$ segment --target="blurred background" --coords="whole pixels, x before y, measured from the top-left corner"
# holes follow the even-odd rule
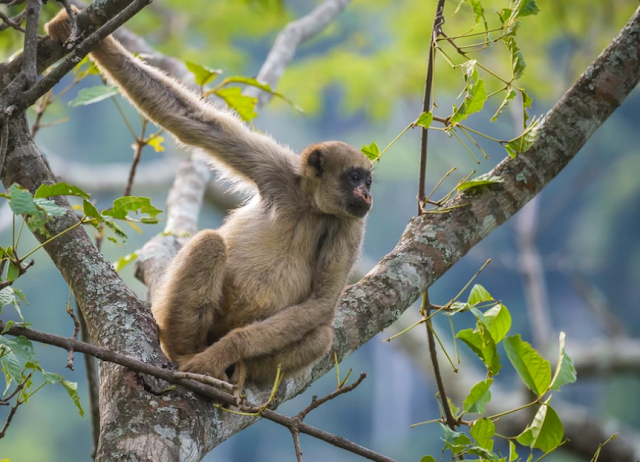
[[[640,226],[640,94],[636,90],[585,146],[573,162],[532,203],[475,248],[430,289],[431,302],[442,305],[455,295],[489,257],[494,260],[476,280],[507,306],[513,317],[512,333],[520,333],[553,360],[557,355],[557,333],[566,331],[569,353],[579,355],[583,346],[607,345],[622,341],[635,346],[635,332],[639,328]],[[275,98],[259,114],[254,125],[297,150],[321,140],[339,139],[358,147],[376,141],[382,148],[419,115],[435,0],[354,0],[326,31],[300,48],[277,88],[305,111],[302,115]],[[438,455],[442,445],[438,426],[409,427],[414,423],[439,417],[423,331],[420,326],[411,338],[380,342],[399,330],[396,325],[377,336],[343,362],[340,371],[366,372],[368,377],[355,391],[324,405],[309,416],[306,422],[402,461],[416,461],[426,454]],[[319,1],[157,0],[126,25],[160,52],[234,75],[255,76],[279,32],[288,22],[310,12]],[[637,7],[637,2],[618,0],[536,0],[541,13],[525,18],[517,39],[528,67],[519,83],[533,98],[532,114],[545,114],[621,29]],[[97,76],[89,76],[47,109],[35,140],[48,157],[55,174],[84,187],[103,209],[123,194],[134,141],[115,105],[109,100],[83,107],[68,107],[80,89],[101,84]],[[89,461],[92,443],[89,417],[80,417],[62,387],[47,386],[20,408],[0,447],[0,458],[14,462]],[[409,130],[376,165],[374,196],[361,266],[366,271],[395,246],[410,217],[415,216],[420,132]],[[611,433],[622,431],[630,445],[640,428],[640,364],[631,363],[612,374],[594,370],[553,397],[586,410]],[[43,250],[35,253],[36,264],[17,284],[30,302],[21,311],[34,328],[70,337],[74,328],[65,310],[69,288]],[[223,443],[206,456],[205,461],[295,461],[290,432],[263,420]],[[441,197],[474,169],[481,173],[491,169],[507,155],[497,143],[478,141],[490,158],[477,164],[456,139],[434,131],[430,136],[427,192],[452,167],[458,168],[435,195]],[[166,137],[164,153],[145,147],[133,194],[152,197],[152,203],[163,210],[179,157],[186,153]],[[493,98],[482,113],[469,117],[468,126],[500,139],[518,135],[519,111],[507,110],[496,123],[488,122],[501,100]],[[88,413],[84,363],[77,354],[75,373],[65,369],[66,351],[38,346],[37,351],[43,367],[78,383],[82,404]],[[438,58],[435,79],[437,114],[445,118],[464,84],[459,74]],[[142,235],[130,228],[125,246],[104,242],[103,251],[111,262],[131,253],[164,228],[162,224],[142,227]],[[305,461],[355,461],[359,457],[302,435]],[[310,403],[312,395],[323,395],[335,389],[335,377],[329,373],[301,395],[278,409],[291,416]],[[458,0],[445,2],[446,30],[449,35],[466,31],[473,22],[472,10],[465,3],[453,17]],[[509,64],[505,48],[500,42],[477,56],[494,70],[507,72]],[[214,201],[206,201],[201,217],[201,227],[218,227],[227,213]],[[0,58],[4,61],[21,47],[21,35],[8,30],[0,32]],[[508,393],[522,386],[502,353],[504,368],[496,380]],[[11,241],[11,213],[0,210],[0,243]],[[121,271],[123,279],[142,297],[146,288],[133,277],[133,263]],[[496,11],[509,6],[506,0],[483,0],[488,20],[495,21]],[[546,459],[552,462],[589,460],[561,448]],[[481,362],[461,346],[465,356],[460,370],[481,371]],[[134,110],[119,99],[136,132],[141,125]],[[467,315],[453,318],[457,329],[473,326],[474,320]],[[405,326],[417,317],[418,307],[410,308],[399,323]],[[538,313],[545,323],[537,334],[530,320]],[[11,306],[4,308],[2,320],[19,319]],[[449,328],[444,318],[435,321],[444,338]],[[21,246],[35,248],[35,240],[27,233]],[[50,1],[44,11],[50,18],[58,5]],[[67,76],[55,90],[65,89],[73,77]],[[4,421],[8,409],[0,408],[0,421]]]

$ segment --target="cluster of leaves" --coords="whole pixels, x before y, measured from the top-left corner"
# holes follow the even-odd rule
[[[77,383],[68,381],[62,375],[43,370],[36,358],[33,344],[30,340],[22,336],[14,338],[10,338],[2,335],[14,324],[10,321],[0,336],[0,362],[5,379],[6,385],[2,396],[6,396],[14,385],[15,387],[22,386],[16,398],[20,404],[26,404],[32,396],[44,386],[48,384],[59,384],[63,386],[78,409],[81,416],[85,415],[77,392]],[[36,386],[34,382],[34,376],[36,372],[40,374],[43,381],[40,385]]]
[[[475,328],[460,330],[455,337],[462,341],[481,359],[487,370],[487,378],[473,386],[460,409],[453,403],[449,403],[455,419],[460,422],[465,414],[480,414],[478,418],[467,423],[470,428],[469,436],[462,432],[455,431],[440,422],[444,432],[445,448],[451,450],[453,458],[466,454],[478,456],[480,460],[506,462],[519,461],[514,440],[526,447],[539,449],[545,453],[552,451],[562,444],[564,433],[562,424],[556,412],[550,404],[551,397],[544,399],[551,390],[558,390],[565,385],[576,381],[576,372],[572,361],[565,351],[565,333],[560,334],[558,363],[553,375],[549,361],[545,359],[528,343],[522,340],[520,335],[507,336],[511,326],[511,316],[506,306],[493,298],[485,288],[477,284],[472,289],[466,302],[454,302],[447,313],[450,317],[462,312],[471,312],[476,320]],[[491,387],[502,366],[497,347],[502,342],[506,355],[525,385],[531,390],[536,397],[534,401],[523,407],[491,416],[485,416],[486,406],[491,400]],[[539,406],[533,420],[519,436],[508,437],[510,450],[509,456],[505,457],[494,452],[494,439],[496,435],[494,422],[504,415],[533,406]],[[435,461],[431,456],[424,456],[423,462]],[[531,461],[533,457],[532,452],[527,459]]]

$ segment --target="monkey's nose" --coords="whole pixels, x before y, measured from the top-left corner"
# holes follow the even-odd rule
[[[367,206],[371,206],[372,201],[372,197],[369,192],[368,192],[364,186],[358,186],[354,191],[354,195],[359,198],[363,200]]]

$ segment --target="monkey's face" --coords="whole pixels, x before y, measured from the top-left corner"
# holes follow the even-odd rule
[[[324,213],[346,218],[364,218],[372,206],[372,196],[370,190],[372,182],[372,165],[370,160],[359,151],[346,143],[331,141],[310,146],[301,153],[303,168],[303,176],[309,189],[313,195],[315,205]]]
[[[340,189],[345,209],[348,214],[358,218],[362,218],[367,214],[371,207],[372,203],[372,197],[370,191],[372,183],[372,177],[371,172],[364,168],[360,167],[355,167],[346,170],[340,178]]]

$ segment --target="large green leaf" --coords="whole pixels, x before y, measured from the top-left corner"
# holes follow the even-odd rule
[[[80,197],[88,200],[90,197],[90,195],[81,189],[77,187],[63,182],[59,182],[52,185],[48,185],[44,184],[39,187],[34,196],[34,198],[44,198],[61,195],[67,196],[68,195]]]
[[[472,114],[481,111],[487,98],[487,94],[484,80],[480,79],[475,84],[471,85],[463,102],[455,111],[449,121],[451,125],[455,125],[465,119]]]
[[[479,446],[489,451],[493,450],[494,443],[493,439],[492,439],[495,433],[495,424],[490,420],[486,418],[482,418],[474,422],[470,432],[471,436],[475,439]]]
[[[504,337],[510,329],[512,321],[508,309],[502,304],[498,304],[484,312],[484,318],[488,324],[491,335],[495,343],[498,344]]]
[[[548,391],[549,386],[551,382],[551,370],[549,362],[545,359],[541,357],[538,353],[529,343],[522,340],[520,334],[514,336],[508,337],[504,340],[504,346],[508,357],[516,370],[524,382],[537,396],[541,396]]]
[[[559,390],[562,386],[570,383],[574,383],[577,379],[577,373],[572,360],[565,352],[565,333],[561,331],[559,341],[559,358],[550,389]]]
[[[485,411],[485,406],[491,399],[491,393],[489,390],[494,380],[490,378],[485,381],[480,382],[473,386],[469,394],[465,399],[463,404],[463,408],[465,412],[483,414]]]
[[[99,102],[116,95],[119,93],[119,88],[103,85],[81,89],[75,99],[69,102],[69,106],[74,107],[85,106]]]
[[[456,336],[458,338],[468,345],[484,363],[490,375],[494,376],[498,374],[501,368],[499,356],[497,352],[496,345],[488,331],[475,332],[471,329],[466,329],[459,332]]]
[[[545,403],[540,406],[531,424],[517,437],[517,441],[522,445],[540,449],[546,453],[558,447],[562,441],[564,434],[563,426],[555,410]]]

